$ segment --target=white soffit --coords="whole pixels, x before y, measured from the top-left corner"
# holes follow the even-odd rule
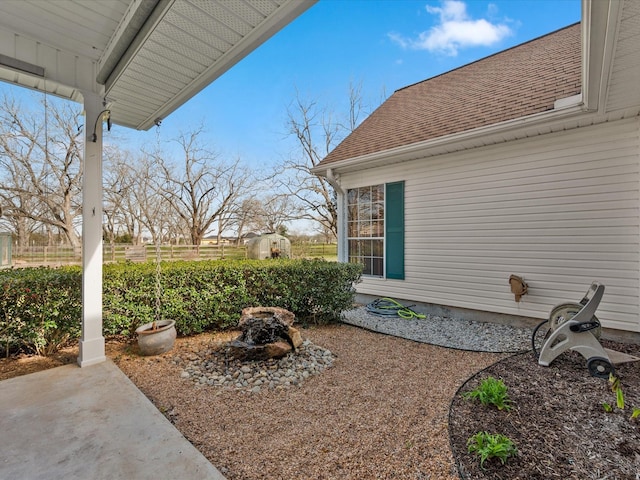
[[[81,88],[101,94],[101,87],[95,84],[95,65],[130,5],[132,0],[59,0],[53,1],[31,0],[0,0],[0,80],[82,102]]]
[[[315,0],[0,0],[0,80],[51,93],[75,100],[81,100],[80,91],[85,90],[106,96],[111,103],[112,121],[117,124],[138,129],[147,129],[179,107],[248,54],[314,4]]]
[[[297,0],[180,0],[173,2],[160,1],[152,16],[106,81],[106,97],[113,102],[113,120],[117,123],[139,129],[147,129],[179,107],[309,7],[314,2]]]

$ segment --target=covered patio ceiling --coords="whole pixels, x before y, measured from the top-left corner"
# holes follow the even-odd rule
[[[149,129],[187,101],[311,6],[315,0],[0,0],[0,80],[82,102],[87,120],[84,140],[82,202],[82,333],[80,338],[78,364],[83,367],[103,362],[106,358],[102,324],[102,120],[107,110],[112,123],[141,130]]]
[[[145,131],[175,110],[316,2],[314,0],[1,0],[0,5],[0,80],[80,101],[84,92],[91,92],[102,97],[110,110],[112,123]]]

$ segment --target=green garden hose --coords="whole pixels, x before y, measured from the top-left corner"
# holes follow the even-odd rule
[[[393,299],[385,297],[383,298],[377,299],[367,305],[366,308],[369,313],[382,316],[398,316],[405,319],[417,318],[418,319],[425,319],[426,315],[415,312],[410,307],[415,305],[406,306]]]

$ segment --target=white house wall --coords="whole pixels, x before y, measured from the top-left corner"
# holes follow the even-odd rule
[[[541,318],[547,318],[552,307],[559,303],[580,300],[593,280],[606,285],[605,295],[596,314],[605,327],[639,332],[640,208],[640,120],[633,118],[459,153],[427,158],[346,175],[341,178],[342,188],[405,180],[405,281],[366,277],[358,287],[359,292],[379,296],[388,296],[449,306]],[[517,304],[507,282],[511,274],[521,275],[529,285],[529,293]]]

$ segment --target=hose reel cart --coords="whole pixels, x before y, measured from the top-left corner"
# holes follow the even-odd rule
[[[538,364],[544,366],[549,366],[559,355],[568,350],[572,350],[581,354],[587,361],[587,369],[592,376],[609,379],[609,375],[614,373],[614,367],[609,355],[599,342],[601,331],[601,325],[595,314],[603,295],[605,287],[597,282],[593,282],[584,297],[577,303],[562,303],[553,308],[548,319],[538,325],[535,329],[532,336],[532,345],[534,353],[538,356]]]

